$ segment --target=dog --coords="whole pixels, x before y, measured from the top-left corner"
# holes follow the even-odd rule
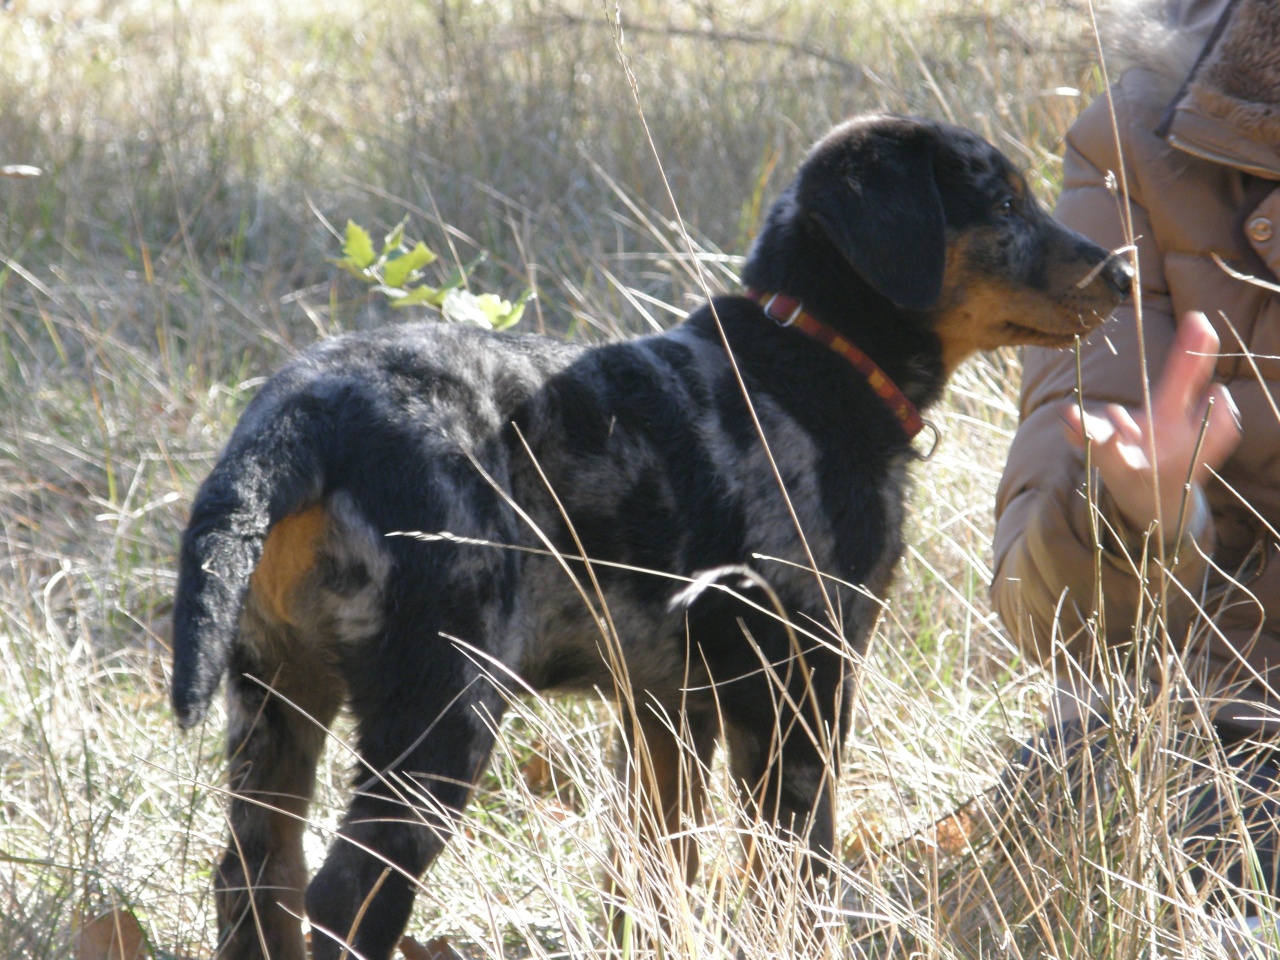
[[[252,400],[195,501],[182,543],[174,619],[173,709],[183,729],[201,721],[224,674],[227,678],[230,842],[215,877],[221,957],[299,960],[306,955],[298,916],[311,919],[313,957],[387,959],[408,922],[416,880],[439,854],[490,752],[507,685],[535,690],[616,691],[633,703],[622,735],[652,826],[647,843],[673,843],[690,879],[698,866],[690,843],[669,839],[702,790],[680,767],[686,749],[705,765],[722,739],[747,812],[805,843],[815,876],[835,848],[832,782],[850,713],[852,664],[865,645],[902,549],[904,490],[923,410],[939,399],[949,375],[973,351],[1017,344],[1067,346],[1099,324],[1130,292],[1126,262],[1051,220],[1008,159],[973,132],[928,120],[878,115],[846,121],[815,145],[769,213],[743,269],[746,295],[716,297],[668,332],[599,346],[424,322],[338,337],[311,347],[271,378]],[[344,706],[358,722],[356,791],[324,864],[308,886],[301,839],[326,728]]]

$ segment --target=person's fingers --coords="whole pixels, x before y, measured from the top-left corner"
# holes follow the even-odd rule
[[[1068,401],[1059,405],[1058,411],[1063,425],[1065,434],[1072,445],[1078,448],[1082,448],[1086,440],[1086,428],[1083,422],[1080,407],[1075,401]]]
[[[1129,408],[1116,404],[1108,404],[1104,409],[1104,414],[1120,438],[1128,443],[1143,444],[1146,440],[1146,433],[1135,419]]]
[[[1122,514],[1140,527],[1170,509],[1182,492],[1199,442],[1194,477],[1202,481],[1210,469],[1221,465],[1240,441],[1239,416],[1227,387],[1211,382],[1220,342],[1204,314],[1190,313],[1183,318],[1153,397],[1151,414],[1111,403],[1098,410],[1082,411],[1077,403],[1062,404],[1060,412],[1068,440],[1079,448],[1090,442],[1093,461]],[[1151,450],[1153,435],[1159,449]]]
[[[1113,485],[1125,479],[1132,480],[1134,475],[1151,472],[1151,464],[1148,435],[1135,419],[1129,409],[1115,404],[1109,404],[1102,411],[1110,426],[1109,437],[1098,445],[1097,460],[1105,478]]]
[[[1067,438],[1078,448],[1083,448],[1087,439],[1095,443],[1102,443],[1110,439],[1114,429],[1108,418],[1087,412],[1082,415],[1079,405],[1074,402],[1068,402],[1061,405],[1059,410]]]
[[[1196,470],[1196,478],[1202,480],[1211,468],[1216,470],[1223,464],[1240,442],[1242,433],[1238,410],[1228,388],[1222,384],[1214,384],[1208,393],[1213,405],[1207,412],[1209,418],[1204,437]]]
[[[1074,446],[1083,450],[1087,440],[1094,465],[1109,484],[1128,484],[1134,473],[1150,467],[1135,438],[1140,439],[1141,434],[1129,413],[1123,407],[1109,405],[1098,412],[1086,411],[1082,417],[1078,406],[1071,408],[1063,406],[1062,415],[1065,432]]]
[[[1219,347],[1218,336],[1204,314],[1199,312],[1188,312],[1179,322],[1175,340],[1170,349],[1163,372],[1152,397],[1153,412],[1157,420],[1189,417],[1200,409],[1206,389],[1211,381]]]

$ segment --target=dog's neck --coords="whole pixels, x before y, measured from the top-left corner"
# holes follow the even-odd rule
[[[881,368],[855,343],[808,312],[799,300],[782,292],[747,289],[747,295],[761,305],[766,316],[781,327],[792,329],[822,343],[849,363],[867,382],[893,413],[907,439],[914,439],[925,426],[916,406]]]
[[[945,381],[941,342],[928,323],[906,321],[901,310],[849,268],[848,262],[805,220],[793,217],[774,224],[761,234],[741,275],[745,287],[783,293],[801,300],[807,312],[852,342],[876,364],[916,408],[923,410],[941,398]],[[817,275],[822,282],[802,282]]]

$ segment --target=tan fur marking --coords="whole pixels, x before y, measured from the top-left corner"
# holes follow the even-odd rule
[[[949,248],[935,329],[942,342],[944,375],[948,378],[972,353],[1006,346],[1039,345],[1061,348],[1070,346],[1076,336],[1084,336],[1104,319],[1090,305],[1101,307],[1107,295],[1100,291],[1103,282],[1097,278],[1084,291],[1077,287],[1081,265],[1050,264],[1051,288],[1062,292],[1055,294],[1037,292],[980,272],[968,261],[966,237]]]
[[[1003,344],[993,342],[992,320],[1002,319],[1006,311],[1009,291],[1005,289],[996,290],[980,281],[968,283],[964,298],[956,307],[945,311],[939,320],[936,328],[943,345],[943,363],[945,375],[949,378],[963,361],[976,352]]]
[[[975,275],[967,261],[967,238],[962,238],[949,247],[946,258],[943,293],[941,299],[943,306],[935,328],[942,342],[944,374],[948,379],[965,359],[987,346],[988,333],[986,320],[1003,312],[997,304],[991,302],[993,293],[983,277]]]
[[[318,505],[284,518],[274,526],[265,542],[261,559],[250,580],[250,585],[266,613],[283,622],[296,624],[292,608],[295,593],[299,584],[314,565],[319,541],[328,523],[324,508]]]

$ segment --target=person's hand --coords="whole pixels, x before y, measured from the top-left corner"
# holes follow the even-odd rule
[[[1238,412],[1225,385],[1210,382],[1220,341],[1203,313],[1188,313],[1181,320],[1160,381],[1153,386],[1150,412],[1111,404],[1098,413],[1085,413],[1082,421],[1080,406],[1073,402],[1062,408],[1068,437],[1079,448],[1091,440],[1093,462],[1116,507],[1134,529],[1145,530],[1158,516],[1168,532],[1179,522],[1188,476],[1196,486],[1225,461],[1241,439]],[[1192,461],[1203,428],[1204,435],[1193,472]],[[1187,520],[1191,518],[1192,503],[1188,499]]]

